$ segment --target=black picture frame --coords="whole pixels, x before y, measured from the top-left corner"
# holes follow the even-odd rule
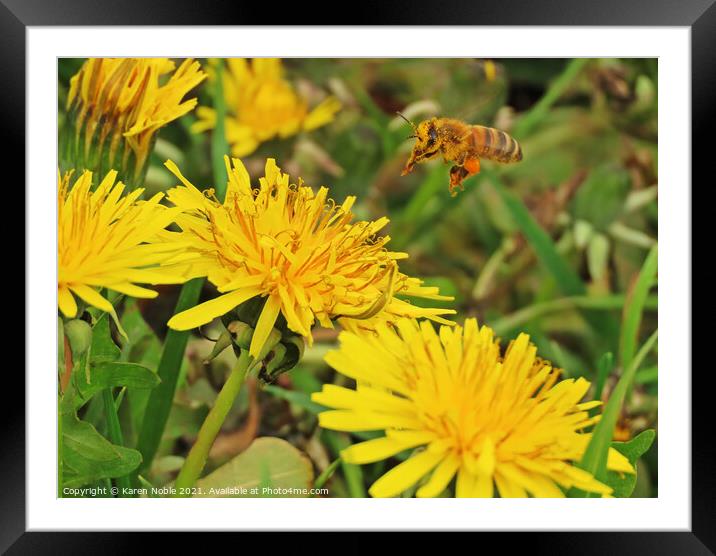
[[[713,157],[710,152],[716,94],[716,7],[713,0],[604,0],[593,2],[571,0],[490,2],[403,0],[389,4],[357,3],[350,6],[351,24],[438,25],[681,26],[691,28],[692,100],[692,181],[708,187],[714,179],[707,168]],[[106,2],[87,0],[52,2],[48,0],[0,0],[0,40],[4,64],[4,81],[0,89],[0,103],[5,140],[3,149],[6,167],[21,167],[16,183],[24,181],[24,167],[16,162],[23,159],[25,128],[25,94],[26,30],[27,26],[84,25],[159,25],[318,24],[312,18],[319,9],[304,3],[280,7],[280,17],[270,5],[262,14],[260,5],[224,0],[170,0]],[[712,414],[708,411],[708,367],[692,374],[692,487],[691,530],[687,532],[612,532],[499,534],[500,550],[508,553],[524,544],[532,551],[554,554],[714,554],[716,550],[716,489],[714,446],[712,439]],[[9,365],[4,372],[3,390],[15,393],[0,405],[2,420],[2,448],[0,452],[0,550],[12,554],[76,553],[128,553],[141,533],[26,533],[25,414],[23,375]],[[160,541],[165,552],[181,547],[183,553],[192,549],[194,542],[185,535],[165,534]],[[357,537],[349,541],[351,552],[370,549],[371,538]],[[668,372],[690,372],[691,353],[684,353],[684,368]],[[337,10],[328,24],[345,24]],[[32,349],[32,336],[26,337],[26,349]],[[206,549],[205,541],[198,541],[201,549]],[[425,40],[430,40],[428,27]]]

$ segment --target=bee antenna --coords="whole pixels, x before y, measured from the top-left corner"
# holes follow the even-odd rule
[[[413,130],[417,132],[417,129],[414,123],[405,116],[400,112],[396,112],[397,116],[398,115],[408,123],[410,124],[413,129]],[[408,138],[416,137],[414,135],[409,137]]]

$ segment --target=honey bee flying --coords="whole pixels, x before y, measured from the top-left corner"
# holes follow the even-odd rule
[[[407,138],[417,138],[411,154],[401,174],[406,175],[413,170],[414,165],[442,154],[444,162],[455,162],[450,171],[449,191],[453,197],[457,194],[456,188],[464,189],[462,182],[466,178],[480,172],[480,157],[502,163],[510,163],[522,160],[522,149],[518,142],[504,131],[479,125],[470,125],[456,119],[434,117],[416,125],[399,112],[397,113],[412,126],[414,134]]]

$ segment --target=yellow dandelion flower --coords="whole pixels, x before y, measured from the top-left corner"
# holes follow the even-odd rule
[[[121,182],[115,183],[117,172],[111,170],[92,193],[92,172],[86,170],[69,189],[70,173],[61,178],[58,172],[58,307],[67,318],[76,317],[78,310],[75,295],[89,305],[110,313],[116,321],[116,315],[110,302],[99,293],[98,288],[105,288],[134,297],[153,298],[158,294],[154,291],[137,285],[135,283],[161,284],[184,282],[184,278],[157,267],[159,263],[170,261],[181,248],[181,244],[173,241],[171,233],[164,230],[175,218],[179,210],[158,204],[163,195],[159,193],[147,201],[137,201],[144,189],[138,189],[122,197],[124,186]]]
[[[303,131],[310,131],[331,122],[341,106],[339,101],[331,95],[309,112],[307,102],[298,95],[291,83],[284,78],[280,59],[257,58],[250,61],[238,58],[227,59],[228,71],[224,72],[223,88],[228,114],[225,121],[226,136],[233,156],[240,157],[247,156],[254,152],[261,143],[277,137],[285,138]],[[191,129],[198,133],[216,127],[216,111],[207,107],[198,107],[197,112],[198,120]]]
[[[372,497],[392,497],[419,483],[417,497],[438,497],[456,476],[457,497],[493,497],[496,487],[501,497],[563,497],[563,489],[574,487],[608,496],[612,490],[572,463],[583,456],[591,435],[582,431],[596,421],[587,411],[601,402],[580,403],[590,384],[582,378],[558,381],[559,372],[538,357],[526,334],[521,334],[502,354],[491,329],[467,318],[464,327],[441,327],[438,334],[430,323],[403,319],[395,327],[381,326],[373,334],[340,333],[340,348],[326,355],[326,361],[342,374],[358,382],[356,390],[328,384],[311,399],[332,409],[318,415],[321,427],[348,432],[385,430],[385,436],[353,445],[341,453],[347,463],[368,464],[417,448],[412,455],[382,476],[369,488]],[[627,458],[610,448],[607,467],[621,472],[635,473]]]
[[[67,105],[74,123],[74,135],[68,142],[70,153],[66,157],[77,166],[81,161],[85,168],[101,171],[105,168],[129,168],[130,153],[133,156],[133,173],[127,176],[136,180],[143,174],[158,129],[194,109],[198,99],[183,100],[184,96],[206,77],[198,63],[186,58],[175,71],[175,63],[167,58],[89,58],[70,82]],[[171,72],[167,80],[162,77]]]
[[[328,189],[322,186],[316,193],[300,181],[292,185],[288,175],[281,172],[273,159],[268,159],[258,189],[252,189],[248,173],[240,160],[225,158],[229,178],[225,202],[221,204],[192,185],[170,160],[166,165],[184,184],[168,191],[168,200],[185,211],[176,219],[190,252],[197,254],[187,273],[192,276],[207,276],[222,295],[172,317],[168,324],[172,329],[185,330],[202,325],[259,295],[266,298],[251,341],[250,354],[257,357],[281,313],[289,329],[311,341],[311,328],[316,320],[324,327],[333,327],[332,319],[352,320],[361,319],[394,320],[400,316],[426,317],[447,323],[440,315],[453,314],[454,310],[417,308],[394,296],[403,295],[445,300],[436,287],[423,287],[420,282],[399,272],[396,261],[408,256],[385,249],[390,237],[377,237],[378,233],[389,221],[385,218],[370,222],[353,222],[351,209],[356,197],[348,197],[340,207],[328,198]]]

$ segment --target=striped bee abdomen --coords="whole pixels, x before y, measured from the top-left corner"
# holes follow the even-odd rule
[[[522,149],[518,142],[508,134],[500,130],[478,125],[472,126],[472,137],[477,154],[482,157],[499,162],[506,163],[522,161]]]

